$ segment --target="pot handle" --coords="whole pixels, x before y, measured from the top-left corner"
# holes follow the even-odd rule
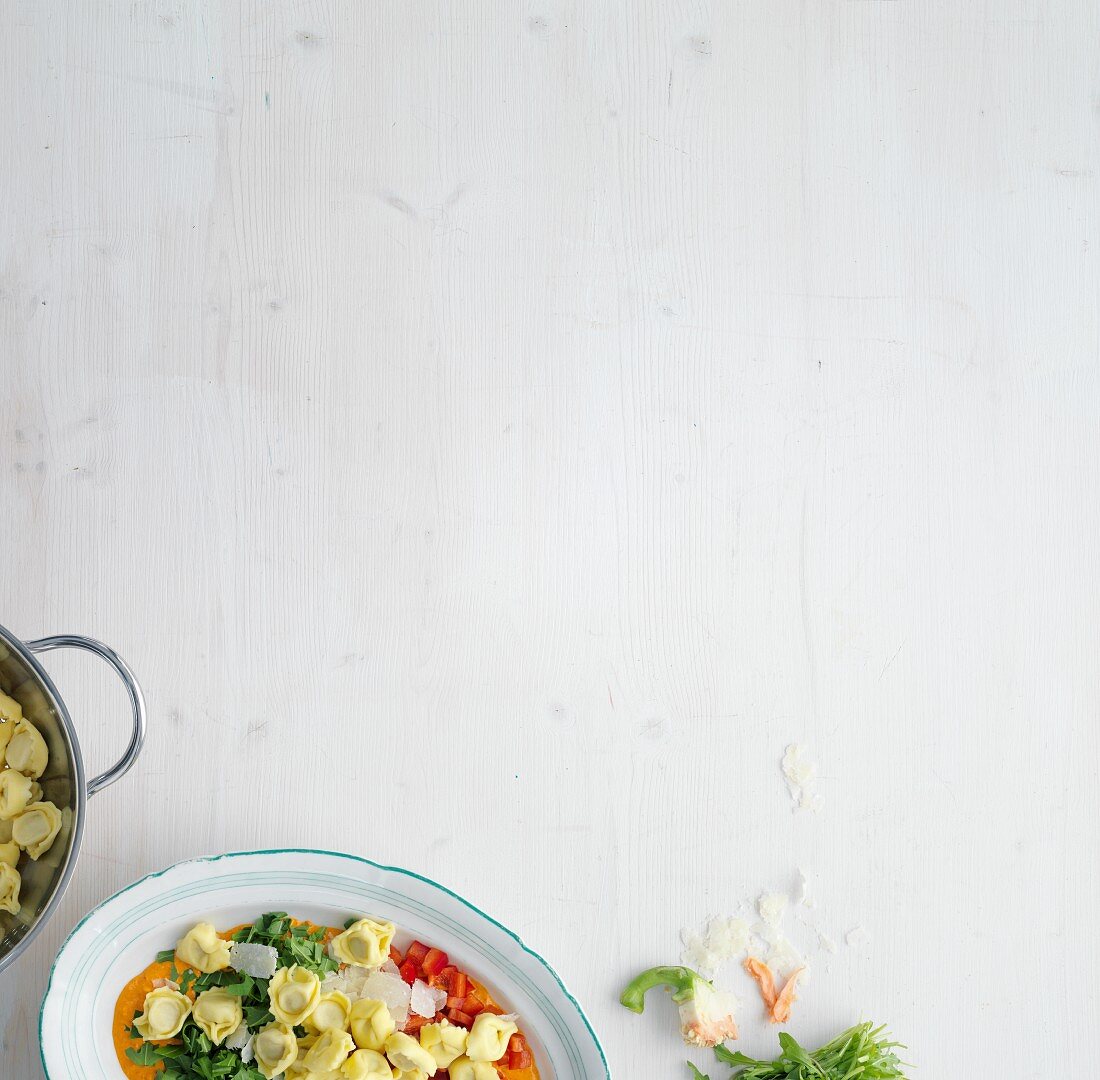
[[[123,757],[112,767],[87,783],[88,794],[93,795],[122,778],[131,768],[142,750],[146,733],[146,707],[142,692],[131,670],[125,662],[113,649],[94,639],[81,635],[56,635],[24,643],[32,653],[41,653],[63,648],[74,648],[89,652],[101,658],[113,668],[123,682],[130,699],[133,715],[133,728],[131,738]]]

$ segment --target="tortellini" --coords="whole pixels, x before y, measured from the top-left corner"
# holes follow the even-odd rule
[[[20,905],[19,897],[21,885],[21,876],[14,866],[6,862],[0,862],[0,910],[15,914],[19,913]]]
[[[339,1070],[355,1049],[354,1042],[346,1030],[328,1030],[321,1034],[305,1055],[304,1063],[309,1070],[323,1075],[327,1073]]]
[[[495,1067],[487,1062],[474,1062],[466,1057],[461,1057],[453,1062],[448,1071],[449,1080],[499,1080],[499,1075]]]
[[[9,767],[18,771],[35,780],[42,776],[48,762],[48,751],[45,741],[37,729],[25,719],[18,719],[6,748],[6,761]]]
[[[303,1021],[307,1031],[319,1035],[328,1030],[348,1031],[351,1004],[347,996],[337,990],[321,994],[315,1009]]]
[[[477,1016],[470,1031],[467,1044],[466,1055],[472,1062],[495,1062],[502,1058],[507,1050],[509,1040],[519,1030],[511,1018],[484,1012]]]
[[[192,1011],[192,1016],[196,1023],[213,1043],[218,1047],[243,1021],[243,1007],[239,996],[230,994],[218,987],[200,993],[195,1000]]]
[[[333,940],[330,947],[332,956],[343,963],[355,966],[375,968],[381,966],[389,956],[389,952],[395,933],[395,928],[393,923],[364,918],[355,922]]]
[[[0,691],[0,761],[2,761],[5,750],[14,732],[15,725],[22,719],[22,707],[15,699]]]
[[[298,1054],[298,1045],[293,1030],[288,1026],[277,1022],[268,1025],[256,1033],[253,1043],[253,1050],[256,1066],[267,1080],[271,1080],[279,1074],[284,1072],[296,1061]]]
[[[37,785],[28,777],[13,769],[6,769],[0,773],[0,818],[11,820],[20,814],[34,800],[32,796]]]
[[[317,1006],[321,995],[320,980],[315,973],[297,965],[278,970],[268,986],[270,1010],[278,1022],[291,1027],[301,1025]]]
[[[21,853],[17,844],[13,841],[8,841],[0,842],[0,863],[6,864],[14,868],[17,866],[18,860]]]
[[[392,1072],[386,1059],[381,1053],[368,1049],[360,1049],[353,1052],[341,1068],[342,1077],[346,1080],[392,1080]]]
[[[214,927],[208,923],[199,923],[188,932],[176,945],[176,956],[185,964],[205,974],[209,974],[227,968],[230,962],[229,947],[230,943],[219,938]]]
[[[153,990],[146,996],[142,1014],[135,1019],[134,1024],[144,1041],[156,1041],[174,1038],[180,1031],[191,1012],[192,1006],[191,1001],[183,994],[169,986],[163,986]]]
[[[395,1033],[386,1040],[385,1052],[391,1063],[396,1069],[408,1072],[421,1071],[432,1077],[439,1069],[434,1057],[409,1035],[402,1033]]]
[[[386,1041],[397,1029],[389,1009],[383,1001],[371,999],[360,999],[353,1003],[350,1011],[349,1024],[351,1033],[358,1048],[380,1051],[384,1048]]]
[[[12,840],[29,855],[31,859],[37,861],[52,845],[61,828],[62,814],[55,805],[49,802],[36,802],[27,807],[13,822]]]
[[[469,1033],[466,1029],[451,1024],[444,1019],[441,1023],[424,1025],[420,1032],[420,1045],[431,1054],[439,1068],[446,1068],[465,1052]]]

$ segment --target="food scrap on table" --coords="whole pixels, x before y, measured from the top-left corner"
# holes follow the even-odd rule
[[[807,747],[803,744],[793,743],[787,746],[781,763],[782,772],[793,803],[792,810],[806,809],[815,812],[820,808],[820,798],[816,790],[817,765],[809,759]]]
[[[654,987],[662,986],[668,989],[679,1010],[682,1038],[688,1044],[703,1047],[713,1047],[725,1040],[739,1038],[734,1014],[738,1000],[731,994],[718,990],[700,974],[688,968],[663,966],[649,969],[632,980],[624,990],[620,999],[622,1005],[635,1013],[643,1014],[645,994]]]

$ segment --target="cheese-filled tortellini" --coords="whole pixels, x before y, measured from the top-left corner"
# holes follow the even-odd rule
[[[13,821],[12,834],[13,841],[29,855],[31,859],[37,861],[52,845],[61,828],[62,814],[55,805],[49,802],[37,802],[30,805]]]
[[[393,1080],[427,1080],[428,1073],[418,1069],[414,1070],[394,1069],[392,1073]]]
[[[48,751],[45,741],[37,729],[25,719],[19,719],[16,723],[6,748],[5,758],[8,766],[36,780],[42,775],[48,762]]]
[[[253,1042],[253,1050],[256,1066],[267,1080],[272,1080],[276,1076],[284,1072],[296,1061],[298,1054],[298,1043],[290,1026],[276,1022],[268,1025],[256,1033]]]
[[[209,974],[227,968],[230,962],[229,942],[219,938],[214,927],[208,923],[199,923],[188,932],[176,945],[176,956],[185,964],[205,974]]]
[[[322,1075],[339,1070],[356,1048],[348,1031],[340,1030],[328,1030],[321,1034],[305,1055],[304,1063],[309,1070]]]
[[[360,1048],[375,1051],[382,1051],[387,1039],[395,1032],[396,1026],[388,1007],[383,1001],[371,999],[358,999],[351,1007],[349,1019],[349,1027],[356,1045]]]
[[[321,994],[316,1006],[304,1022],[307,1031],[318,1035],[329,1030],[347,1031],[349,1024],[351,1004],[348,998],[338,990]]]
[[[12,768],[0,772],[0,818],[11,820],[20,814],[33,800],[34,789],[37,785],[28,777]]]
[[[156,1041],[174,1038],[180,1031],[191,1012],[192,1006],[191,1001],[183,994],[169,986],[162,986],[151,991],[145,998],[142,1014],[135,1019],[134,1024],[144,1041]]]
[[[385,1057],[380,1053],[367,1049],[360,1049],[353,1052],[341,1068],[341,1075],[344,1080],[392,1080],[392,1071]]]
[[[423,1025],[420,1032],[420,1045],[431,1054],[439,1068],[447,1068],[454,1060],[463,1055],[466,1049],[469,1034],[466,1029],[450,1024],[446,1019],[440,1023]]]
[[[21,705],[15,699],[0,691],[0,761],[3,760],[4,752],[14,732],[15,726],[23,716]]]
[[[330,947],[332,956],[343,963],[355,966],[370,967],[380,967],[388,957],[395,932],[393,923],[364,918],[355,922],[333,940]]]
[[[519,1031],[512,1018],[488,1013],[482,1013],[477,1016],[469,1033],[466,1055],[472,1062],[496,1062],[505,1055],[510,1038]]]
[[[321,997],[320,980],[314,972],[296,965],[278,970],[268,986],[270,1010],[279,1022],[290,1027],[301,1025],[314,1010]]]
[[[449,1080],[499,1080],[499,1075],[495,1067],[487,1062],[474,1062],[466,1057],[461,1057],[453,1062],[448,1071]]]
[[[240,996],[230,994],[218,987],[200,993],[195,1000],[192,1011],[192,1016],[196,1023],[217,1047],[243,1022],[243,1009]]]
[[[12,840],[0,842],[0,863],[6,864],[12,867],[16,867],[21,853],[17,844]]]
[[[13,864],[6,862],[0,862],[0,910],[15,914],[19,913],[20,905],[19,899],[21,884],[21,876]]]
[[[396,1069],[408,1072],[421,1071],[432,1077],[439,1069],[434,1057],[409,1035],[402,1033],[395,1033],[386,1040],[385,1052],[391,1063]]]

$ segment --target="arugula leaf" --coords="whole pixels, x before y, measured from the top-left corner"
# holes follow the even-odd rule
[[[157,953],[156,958],[156,962],[159,963],[174,962],[175,956],[175,948],[166,950]]]
[[[143,1043],[138,1049],[126,1048],[126,1055],[130,1061],[139,1066],[152,1066],[160,1063],[162,1058],[158,1051],[159,1048],[150,1043]]]
[[[869,1021],[847,1030],[814,1052],[809,1054],[788,1032],[780,1033],[779,1040],[782,1053],[775,1061],[768,1062],[751,1058],[740,1052],[733,1052],[720,1045],[714,1049],[716,1059],[736,1068],[736,1080],[906,1080],[900,1060],[893,1051],[901,1045],[886,1038],[884,1027],[874,1027]]]
[[[688,1061],[687,1064],[692,1076],[692,1080],[710,1080],[710,1078],[701,1072],[692,1062]]]

